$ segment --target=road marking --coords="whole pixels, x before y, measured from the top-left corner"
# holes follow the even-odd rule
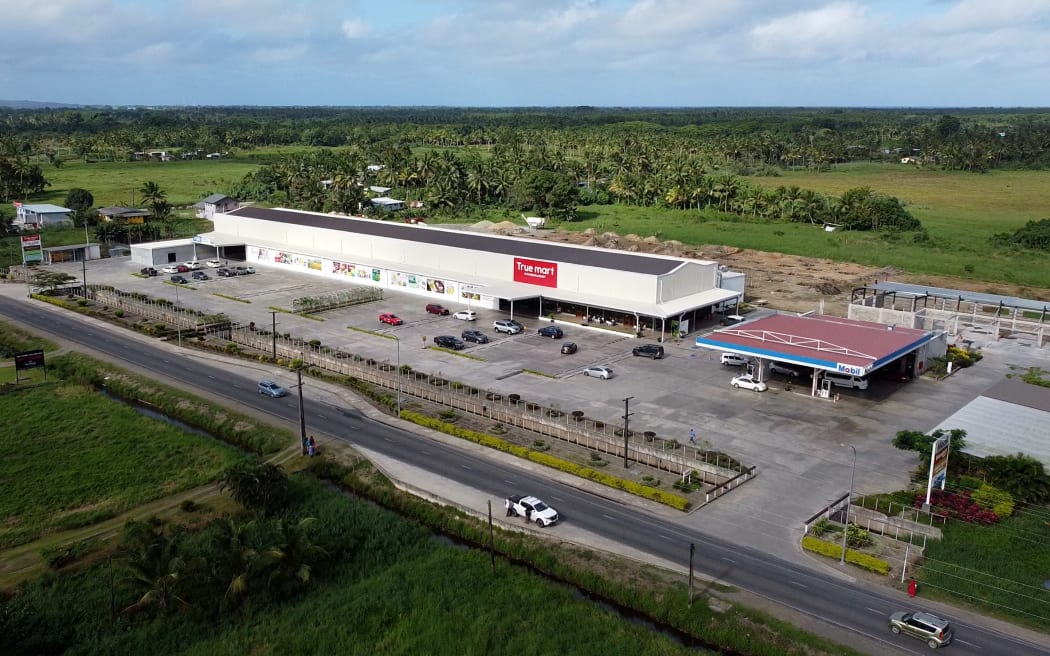
[[[880,611],[880,610],[869,607],[867,607],[866,610],[879,615],[883,615],[885,611]]]
[[[326,415],[322,414],[319,414],[316,416],[322,419],[327,419]]]
[[[504,479],[504,482],[510,485],[515,485],[515,482],[508,479]]]
[[[658,537],[666,541],[672,541],[672,538],[662,534],[658,534]]]
[[[807,586],[799,582],[795,581],[790,581],[791,584],[806,590]]]
[[[602,513],[604,514],[602,516],[606,518],[607,519],[615,521],[615,518],[607,514]]]
[[[559,497],[555,496],[552,496],[551,498],[556,501],[563,501],[563,499]]]
[[[460,466],[465,469],[470,470],[472,470],[473,469],[469,466],[465,464],[461,464]]]
[[[730,558],[726,557],[723,557],[720,559],[731,563],[736,563],[736,561]]]

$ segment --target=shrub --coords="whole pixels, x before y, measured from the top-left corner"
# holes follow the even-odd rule
[[[199,509],[199,505],[191,499],[187,499],[182,501],[180,505],[180,509],[184,512],[191,513],[195,512]]]
[[[892,568],[888,562],[867,554],[847,548],[845,561],[865,569],[886,576]],[[842,553],[841,546],[827,542],[811,536],[805,536],[802,540],[802,548],[831,558],[840,558]]]
[[[830,522],[827,518],[823,518],[811,526],[809,532],[815,536],[819,537],[827,533],[831,530]]]
[[[118,318],[120,318],[124,317],[125,313],[122,309],[118,309],[114,311],[114,315]]]
[[[1012,495],[1005,491],[990,485],[984,484],[971,493],[971,497],[976,504],[982,508],[990,510],[997,516],[1001,518],[1009,517],[1013,514],[1014,506],[1014,500]]]
[[[873,540],[868,531],[862,529],[855,525],[851,524],[847,528],[847,535],[846,540],[848,546],[859,548],[873,545]]]
[[[999,518],[993,511],[983,509],[971,499],[970,491],[966,490],[958,492],[935,490],[931,494],[930,501],[931,507],[945,515],[962,521],[984,525],[990,525],[998,522]],[[915,507],[922,507],[925,503],[925,495],[919,494],[915,500]]]

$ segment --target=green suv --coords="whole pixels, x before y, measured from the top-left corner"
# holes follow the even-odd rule
[[[928,613],[918,612],[897,612],[890,615],[890,629],[895,634],[904,633],[924,640],[931,649],[935,649],[939,647],[948,645],[952,639],[952,631],[948,621]]]

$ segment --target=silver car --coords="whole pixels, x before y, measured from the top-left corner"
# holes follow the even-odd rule
[[[604,379],[611,379],[614,375],[613,371],[610,367],[604,366],[593,366],[586,368],[583,372],[583,376],[594,377]]]
[[[924,640],[932,650],[950,644],[952,637],[952,630],[948,621],[928,613],[918,612],[899,612],[891,614],[889,623],[891,631],[895,634],[904,633]]]

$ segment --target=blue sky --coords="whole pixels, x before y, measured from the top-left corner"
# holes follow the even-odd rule
[[[1050,0],[382,0],[0,0],[0,24],[6,27],[0,46],[0,98],[114,105],[403,105],[534,106],[1050,106]]]

